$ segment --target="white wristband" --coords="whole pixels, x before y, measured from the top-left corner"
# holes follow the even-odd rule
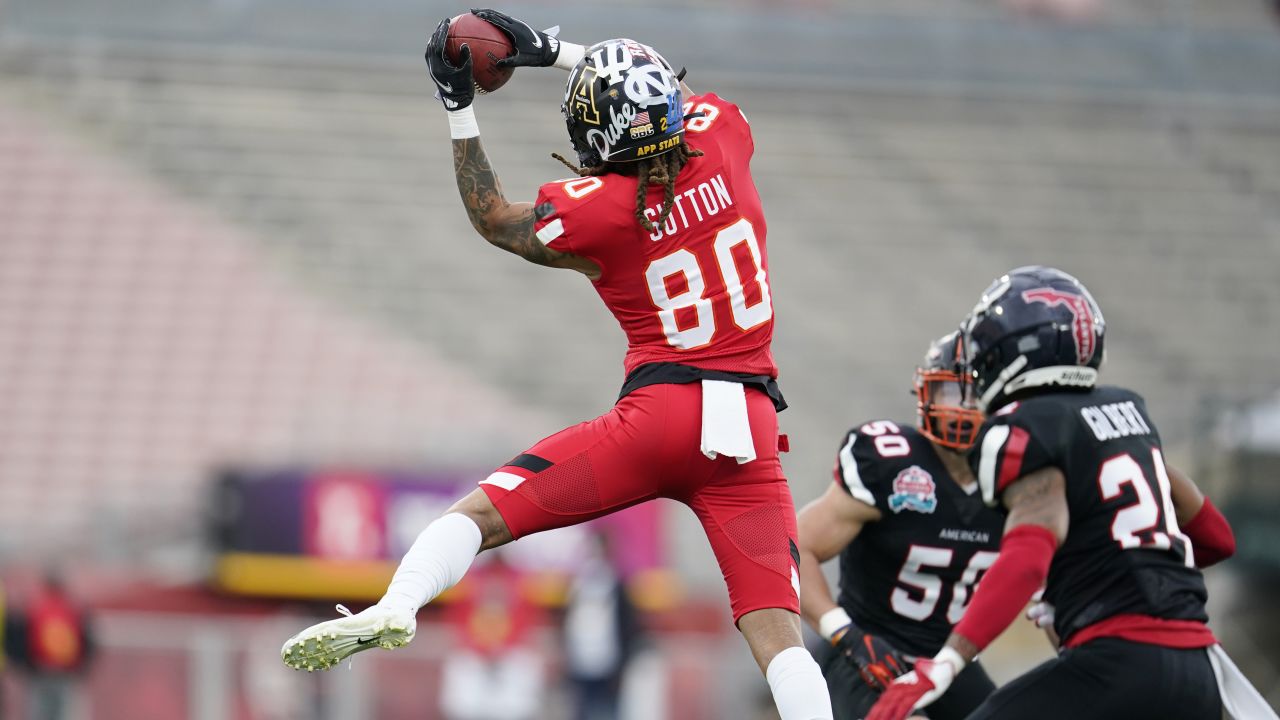
[[[553,66],[570,72],[585,55],[585,47],[574,43],[560,41],[560,49]]]
[[[836,632],[852,623],[851,618],[843,608],[838,606],[823,614],[819,620],[819,632],[822,637],[829,641]]]
[[[479,130],[472,106],[468,106],[459,110],[447,112],[451,138],[455,140],[472,138],[479,136]]]
[[[962,657],[958,651],[949,646],[944,646],[933,658],[933,662],[946,662],[955,668],[955,673],[958,674],[966,667],[967,661]]]

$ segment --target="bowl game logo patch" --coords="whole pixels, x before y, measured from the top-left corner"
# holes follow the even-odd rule
[[[913,465],[899,473],[892,482],[893,492],[888,499],[889,508],[896,513],[906,509],[923,513],[933,513],[937,507],[936,486],[930,474],[918,466]]]

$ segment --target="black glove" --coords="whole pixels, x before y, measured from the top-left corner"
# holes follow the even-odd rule
[[[560,47],[559,41],[550,33],[535,30],[527,24],[501,12],[490,9],[472,9],[471,13],[496,27],[511,39],[515,49],[515,53],[494,63],[500,67],[548,67],[553,65],[559,55]]]
[[[880,637],[862,632],[856,625],[851,624],[844,629],[837,632],[833,641],[834,647],[855,670],[867,685],[878,691],[883,691],[896,677],[909,671],[911,666],[897,649]]]
[[[438,90],[438,95],[444,104],[446,110],[459,110],[472,104],[475,92],[472,70],[472,61],[470,47],[464,44],[461,48],[459,65],[455,67],[447,57],[445,52],[450,21],[447,19],[440,22],[427,45],[425,56],[431,77]]]

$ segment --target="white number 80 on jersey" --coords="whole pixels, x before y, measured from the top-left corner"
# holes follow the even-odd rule
[[[711,299],[705,297],[706,289],[701,266],[696,255],[689,249],[683,248],[651,262],[645,273],[651,298],[659,309],[658,316],[668,342],[674,347],[685,350],[707,345],[715,335],[716,327]],[[718,231],[713,246],[715,260],[727,291],[732,317],[735,325],[744,332],[772,319],[771,296],[758,241],[752,225],[745,217]],[[754,270],[748,278],[741,277],[734,250],[744,244]],[[695,308],[696,324],[681,329],[677,319],[677,310]],[[748,305],[745,283],[756,283],[759,292],[756,301]],[[672,285],[667,281],[678,276],[683,277],[683,290],[672,294]]]

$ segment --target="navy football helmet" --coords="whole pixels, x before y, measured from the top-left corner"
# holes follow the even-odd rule
[[[963,350],[963,337],[959,331],[953,331],[931,343],[923,362],[916,370],[913,384],[917,398],[917,427],[924,436],[936,444],[953,450],[964,451],[972,446],[984,416],[973,404],[973,394],[970,390],[972,380],[967,371],[965,354]]]
[[[684,141],[683,102],[679,80],[669,63],[652,48],[630,39],[612,39],[586,48],[584,56],[571,71],[567,82],[562,110],[572,145],[583,168],[596,167],[607,161],[622,162],[646,159],[675,149]]]
[[[988,414],[1008,402],[1012,395],[1031,388],[1050,386],[1086,388],[1096,385],[1098,370],[1103,362],[1105,321],[1099,307],[1085,287],[1075,277],[1056,269],[1043,266],[1026,266],[1011,271],[993,282],[963,324],[968,365],[972,373],[979,406]]]

